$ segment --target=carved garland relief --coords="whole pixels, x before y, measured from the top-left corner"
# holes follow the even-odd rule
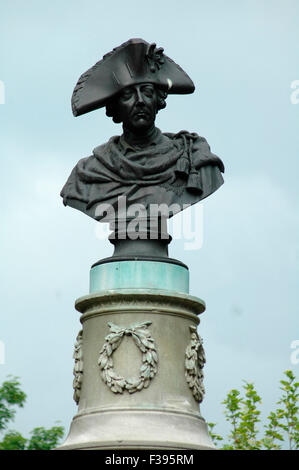
[[[194,397],[198,402],[202,402],[205,392],[203,381],[203,371],[204,363],[206,362],[204,349],[203,346],[203,342],[200,336],[198,335],[196,327],[190,325],[189,327],[191,335],[191,339],[186,349],[185,358],[185,374],[186,380],[188,385],[191,390]]]
[[[74,350],[73,357],[75,361],[73,372],[74,377],[73,384],[73,388],[74,392],[73,397],[76,404],[78,404],[80,399],[81,387],[82,382],[83,378],[83,365],[82,342],[82,338],[83,330],[80,330],[77,336],[75,345]]]
[[[110,389],[114,393],[118,393],[122,394],[125,390],[132,394],[133,393],[149,386],[150,382],[157,372],[158,357],[155,342],[150,333],[148,326],[152,324],[149,320],[145,322],[131,325],[127,328],[121,327],[109,322],[110,332],[105,338],[104,344],[100,352],[98,361],[101,371],[101,375],[104,382]],[[113,358],[113,354],[120,345],[124,335],[131,336],[137,346],[142,354],[142,364],[140,368],[138,377],[130,378],[125,378],[117,374],[114,369]]]
[[[137,324],[133,324],[126,328],[121,327],[109,322],[110,332],[105,338],[104,344],[100,352],[98,363],[100,367],[103,381],[114,393],[123,393],[126,389],[130,394],[148,387],[152,378],[156,375],[157,371],[158,357],[155,342],[150,333],[147,327],[152,323],[149,321]],[[196,327],[189,325],[191,337],[185,353],[185,377],[188,385],[191,390],[194,397],[198,402],[202,402],[205,392],[203,381],[203,368],[206,361],[205,356],[202,338],[198,335]],[[113,358],[113,353],[120,345],[124,335],[131,336],[137,346],[142,354],[142,362],[138,377],[130,378],[127,379],[117,374],[114,369]],[[73,372],[74,377],[73,384],[74,393],[73,397],[76,403],[79,404],[83,376],[82,329],[77,335],[73,357],[75,361]]]

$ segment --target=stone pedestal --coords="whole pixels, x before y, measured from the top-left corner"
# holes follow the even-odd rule
[[[180,263],[131,260],[99,264],[91,269],[90,294],[77,300],[76,308],[81,314],[82,331],[78,334],[75,348],[74,387],[74,397],[78,404],[78,412],[73,419],[68,437],[60,449],[214,449],[208,433],[206,424],[200,413],[199,404],[203,397],[202,372],[204,354],[201,340],[196,331],[199,321],[198,317],[205,309],[204,302],[188,293],[188,269]]]

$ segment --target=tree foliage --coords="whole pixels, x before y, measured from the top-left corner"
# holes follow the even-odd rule
[[[13,420],[15,416],[16,411],[14,407],[18,406],[23,407],[26,400],[26,395],[20,388],[20,383],[16,377],[12,377],[11,379],[4,382],[0,388],[0,432],[6,429],[9,422]]]
[[[3,439],[0,443],[0,450],[24,450],[26,449],[27,439],[22,436],[19,432],[14,431],[10,431],[5,434],[5,435]]]
[[[31,432],[31,437],[28,443],[27,448],[29,450],[48,450],[53,449],[57,445],[59,440],[63,437],[64,433],[64,428],[60,426],[54,426],[48,430],[43,427],[39,427],[35,428]]]
[[[257,408],[261,405],[261,400],[252,383],[246,382],[243,386],[243,394],[239,391],[235,389],[231,390],[227,395],[226,399],[222,402],[225,406],[225,416],[230,425],[230,431],[227,441],[220,449],[227,450],[278,450],[286,447],[290,450],[299,450],[299,423],[298,416],[299,384],[291,370],[284,371],[285,379],[280,381],[282,394],[277,404],[279,406],[276,410],[271,412],[267,418],[267,422],[263,427],[263,435],[261,438],[259,427],[261,411]],[[222,441],[224,441],[223,437],[215,433],[215,423],[208,423],[212,440],[216,446]]]
[[[30,439],[24,438],[19,432],[11,430],[7,431],[0,442],[0,450],[49,450],[55,448],[64,434],[64,428],[61,426],[54,426],[49,429],[42,427],[37,427],[32,430]],[[16,407],[23,407],[26,400],[26,394],[21,390],[19,381],[17,377],[12,377],[5,381],[0,388],[0,433],[4,433],[7,429],[9,424],[14,420],[16,412]]]

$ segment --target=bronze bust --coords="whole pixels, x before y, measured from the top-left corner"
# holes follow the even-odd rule
[[[222,161],[212,153],[206,139],[194,133],[183,131],[176,133],[163,133],[154,125],[157,112],[165,107],[168,94],[183,94],[194,93],[194,85],[188,75],[159,48],[141,39],[131,39],[107,54],[97,63],[80,77],[72,95],[72,109],[75,116],[95,110],[105,106],[107,115],[117,123],[122,123],[123,135],[111,137],[108,142],[95,148],[92,155],[79,161],[73,170],[61,192],[64,204],[73,207],[98,220],[103,217],[104,212],[98,210],[99,205],[109,205],[117,210],[117,205],[120,197],[125,197],[127,206],[142,204],[147,212],[153,203],[177,207],[176,211],[169,211],[169,218],[176,212],[207,197],[219,188],[223,183],[222,173],[224,169]]]

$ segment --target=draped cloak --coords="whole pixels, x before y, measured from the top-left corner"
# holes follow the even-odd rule
[[[220,158],[212,153],[206,139],[195,134],[182,131],[176,134],[170,133],[162,133],[157,128],[155,137],[146,147],[134,148],[127,144],[123,136],[112,136],[108,142],[95,148],[92,155],[79,161],[72,171],[61,192],[64,204],[77,209],[97,220],[102,218],[101,211],[95,209],[101,204],[110,204],[117,213],[118,197],[125,196],[127,208],[133,204],[142,204],[148,212],[151,204],[165,204],[169,206],[176,204],[181,210],[207,197],[219,188],[223,183],[224,166]],[[185,173],[177,170],[184,159],[186,169]],[[196,175],[196,183],[190,186],[191,174]]]

